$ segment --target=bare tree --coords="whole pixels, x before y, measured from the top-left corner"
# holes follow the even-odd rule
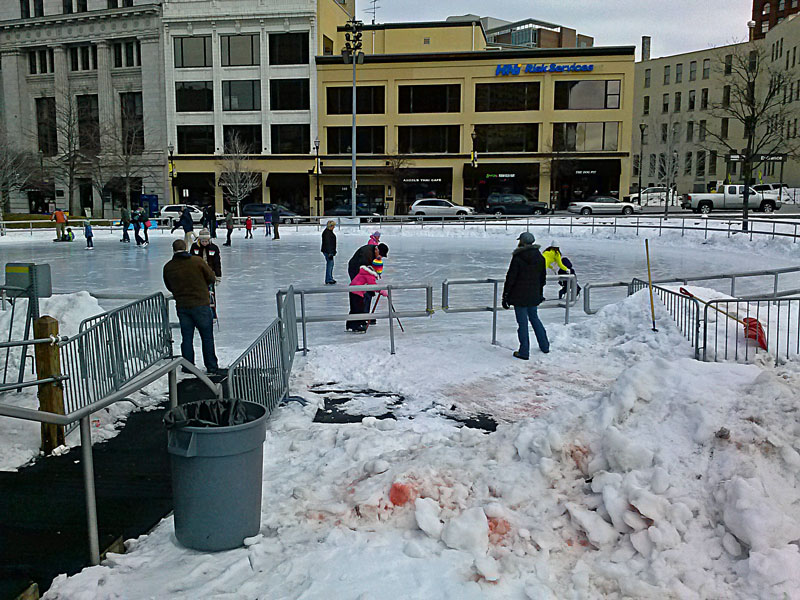
[[[404,189],[404,172],[413,166],[413,162],[407,156],[401,155],[396,152],[387,156],[386,163],[387,171],[391,179],[395,195],[395,214],[406,214],[408,210],[407,202],[405,198]],[[402,212],[397,211],[402,208]]]
[[[748,231],[749,193],[753,170],[762,163],[761,156],[766,155],[784,154],[796,157],[800,148],[800,140],[797,136],[796,125],[792,135],[791,127],[800,114],[796,103],[792,102],[791,93],[795,86],[793,77],[782,60],[772,61],[764,44],[756,42],[748,42],[727,48],[718,55],[716,69],[719,78],[724,84],[722,101],[711,103],[708,113],[720,119],[720,129],[711,127],[706,133],[710,142],[727,153],[739,155],[743,164],[744,203],[743,210],[743,230]],[[737,139],[728,135],[731,123],[740,123],[743,128],[746,148],[735,148],[732,143]]]
[[[0,213],[9,212],[11,194],[20,190],[28,183],[34,170],[32,164],[32,155],[28,152],[22,151],[8,136],[4,127],[0,127]]]
[[[65,98],[66,102],[56,102],[55,117],[55,128],[58,140],[58,154],[51,159],[50,166],[55,173],[67,182],[68,211],[75,216],[80,213],[79,199],[75,193],[75,182],[81,171],[86,169],[89,158],[96,153],[96,145],[91,145],[85,149],[81,147],[80,123],[81,119],[77,106],[76,100],[69,88],[64,94],[55,94],[58,99]]]
[[[225,153],[219,163],[221,170],[219,183],[230,200],[236,207],[237,216],[240,212],[241,204],[251,192],[259,188],[261,184],[261,173],[251,170],[247,156],[253,153],[251,147],[242,140],[238,133],[232,133],[225,141]]]

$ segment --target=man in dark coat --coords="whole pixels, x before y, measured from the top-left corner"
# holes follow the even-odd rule
[[[172,245],[173,249],[173,258],[164,266],[163,277],[166,288],[172,293],[175,299],[182,339],[181,346],[181,355],[188,361],[194,363],[194,350],[193,341],[195,328],[200,332],[204,364],[209,374],[217,374],[219,370],[214,348],[213,325],[213,316],[209,288],[215,281],[215,274],[206,262],[198,256],[192,256],[187,250],[183,240],[175,240]]]
[[[212,239],[216,238],[216,233],[217,223],[216,219],[215,206],[212,204],[206,206],[203,211],[203,218],[201,223],[209,232],[211,240]]]
[[[324,231],[322,233],[322,240],[321,251],[325,257],[326,261],[326,266],[325,285],[331,285],[336,284],[336,280],[333,278],[334,258],[336,254],[337,239],[334,230],[336,223],[334,220],[329,220]]]
[[[506,310],[513,304],[518,325],[519,350],[513,353],[514,357],[524,360],[529,360],[529,345],[528,320],[532,325],[540,350],[544,353],[548,353],[550,348],[545,328],[538,316],[538,305],[544,301],[543,289],[546,283],[546,275],[545,262],[539,250],[539,246],[534,244],[535,240],[533,234],[526,232],[518,236],[519,245],[514,251],[503,289],[502,306]]]

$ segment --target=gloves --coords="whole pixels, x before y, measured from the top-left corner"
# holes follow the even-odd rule
[[[507,310],[510,309],[510,306],[506,297],[503,297],[502,300],[502,305],[503,309]]]
[[[388,293],[387,290],[381,290],[380,289],[379,294],[384,297],[388,297]]]

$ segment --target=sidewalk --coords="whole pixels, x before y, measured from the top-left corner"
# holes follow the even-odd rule
[[[64,455],[42,459],[18,472],[0,472],[0,600],[13,600],[35,581],[42,595],[60,573],[74,574],[89,565],[84,487],[79,446]],[[172,495],[166,431],[161,421],[167,405],[163,404],[156,410],[132,413],[117,436],[93,448],[100,545],[101,554],[116,542],[144,535],[172,510]],[[212,393],[196,380],[189,379],[179,382],[179,403],[210,398]],[[121,552],[121,545],[113,550]]]

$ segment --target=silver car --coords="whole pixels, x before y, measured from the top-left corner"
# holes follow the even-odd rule
[[[412,204],[409,210],[409,214],[417,216],[465,216],[474,214],[474,208],[467,206],[457,205],[448,200],[429,198],[427,199],[418,200]]]
[[[600,214],[614,214],[631,215],[635,212],[642,212],[642,207],[631,202],[626,202],[610,196],[593,196],[584,201],[571,202],[568,207],[569,212],[583,215]]]

